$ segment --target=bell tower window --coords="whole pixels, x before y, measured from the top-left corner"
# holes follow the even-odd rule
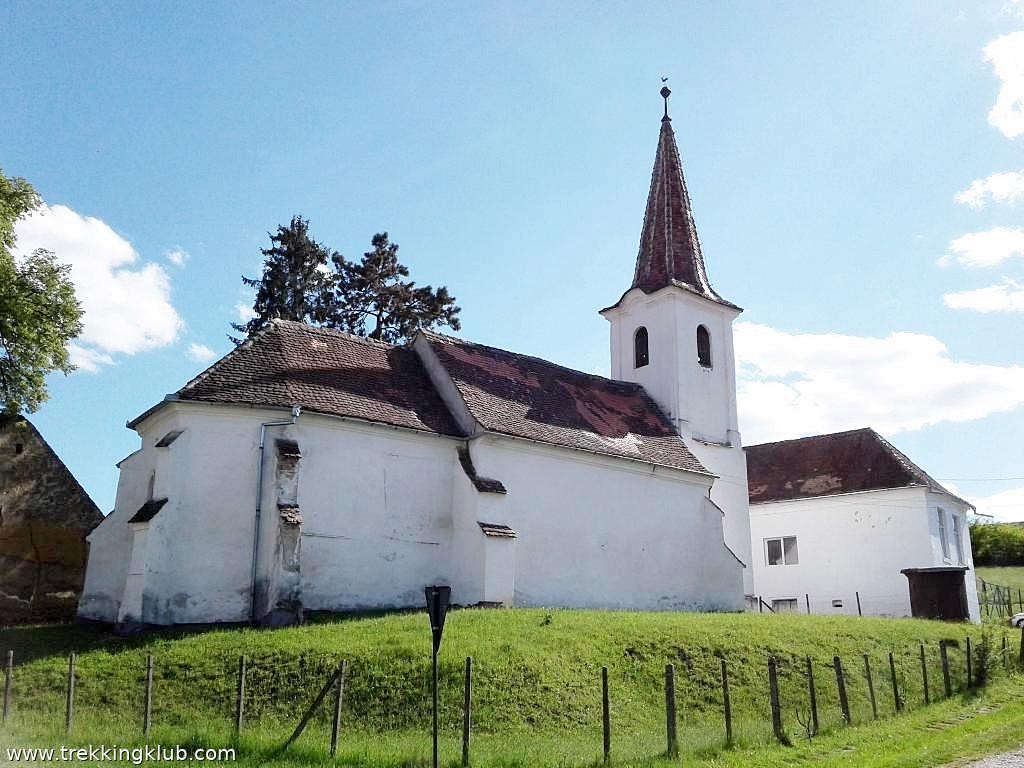
[[[642,326],[636,330],[634,337],[634,367],[639,368],[649,365],[649,360],[648,330]]]
[[[704,325],[698,325],[696,333],[697,357],[700,365],[705,368],[712,368],[711,344],[710,333]]]

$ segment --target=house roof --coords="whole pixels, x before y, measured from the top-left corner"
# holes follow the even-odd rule
[[[688,449],[669,421],[641,385],[613,380],[560,366],[545,360],[433,333],[424,333],[429,345],[452,380],[474,419],[487,431],[588,451],[704,473],[708,472]]]
[[[682,169],[682,164],[667,106],[669,90],[663,87],[662,92],[666,104],[661,126],[633,281],[630,290],[637,288],[646,293],[652,293],[669,286],[676,286],[720,304],[736,308],[734,304],[723,299],[711,286],[707,274],[688,191]]]
[[[952,496],[970,506],[967,502],[951,493],[873,429],[864,428],[855,430],[745,447],[747,459],[749,498],[750,504],[825,496],[853,492],[918,486]]]
[[[448,435],[460,435],[458,427],[431,382],[417,354],[411,349],[387,344],[329,329],[315,328],[298,322],[274,320],[179,390],[176,397],[181,400],[288,407],[298,405],[308,411],[360,419],[402,427]]]

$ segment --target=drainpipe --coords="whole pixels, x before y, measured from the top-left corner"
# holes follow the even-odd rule
[[[265,441],[267,427],[290,426],[295,424],[301,412],[301,407],[296,405],[292,407],[290,420],[265,422],[261,424],[259,442],[258,476],[256,492],[256,498],[252,561],[251,568],[250,601],[250,622],[255,623],[257,619],[256,615],[255,592],[257,573],[257,561],[260,538],[260,528],[264,471]]]

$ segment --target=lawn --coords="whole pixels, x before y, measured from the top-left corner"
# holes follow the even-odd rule
[[[1020,589],[1024,592],[1024,566],[1010,566],[1006,567],[976,567],[976,572],[979,577],[990,583],[1010,587],[1014,590]],[[1016,601],[1016,593],[1014,597]]]
[[[948,729],[969,727],[958,719],[982,701],[994,723],[1015,713],[1021,684],[1004,671],[1003,638],[1009,638],[1007,663],[1016,657],[1019,632],[925,621],[838,617],[519,610],[461,610],[450,614],[440,660],[442,745],[444,761],[458,762],[465,657],[473,656],[473,765],[590,765],[601,758],[600,666],[608,666],[613,759],[622,765],[654,762],[665,749],[665,664],[675,664],[681,748],[685,758],[723,766],[812,764],[819,751],[855,737],[864,748],[887,748],[885,733],[901,724],[954,718]],[[233,630],[126,640],[74,628],[0,629],[0,649],[15,650],[14,709],[2,742],[26,745],[141,743],[142,698],[147,654],[155,659],[152,743],[230,745],[239,654],[247,656],[246,725],[238,742],[243,764],[315,765],[325,763],[330,706],[325,706],[301,740],[283,759],[271,756],[342,657],[349,661],[342,718],[342,756],[346,764],[377,766],[417,765],[429,751],[429,630],[423,613],[332,621],[281,631]],[[778,660],[784,725],[796,748],[772,748],[767,667],[769,654]],[[973,666],[991,671],[997,682],[982,699],[956,693],[966,685],[966,638],[972,636]],[[923,643],[932,701],[944,696],[938,641],[947,641],[953,700],[925,708],[920,652]],[[807,744],[805,726],[809,714],[806,657],[811,657],[823,735]],[[75,718],[70,736],[63,736],[67,656],[77,650]],[[842,656],[854,727],[843,727],[832,656]],[[720,660],[727,661],[733,719],[734,743],[725,743]],[[888,656],[891,651],[904,714],[889,721],[895,710]],[[871,665],[880,724],[874,724],[863,655]],[[920,748],[934,751],[931,737]]]

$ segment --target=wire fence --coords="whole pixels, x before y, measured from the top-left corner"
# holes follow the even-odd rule
[[[1024,589],[989,582],[977,576],[978,595],[983,617],[998,617],[1002,616],[1011,617],[1019,612],[1024,613]]]
[[[796,655],[768,649],[762,657],[732,656],[727,651],[678,649],[666,658],[665,652],[632,647],[603,667],[582,663],[570,670],[526,662],[445,659],[440,674],[440,721],[449,738],[461,736],[467,763],[473,734],[501,734],[510,729],[540,729],[584,739],[608,756],[622,740],[652,755],[714,749],[734,744],[787,743],[934,704],[1024,668],[1024,633],[964,630],[964,636],[897,646],[883,652],[875,645],[866,653]],[[184,729],[199,721],[215,721],[237,733],[270,726],[288,734],[298,724],[314,723],[332,733],[331,752],[349,730],[385,734],[429,727],[430,671],[422,659],[404,659],[391,665],[351,658],[343,670],[343,654],[281,653],[206,656],[192,664],[168,655],[87,654],[32,664],[31,673],[8,652],[4,672],[3,723],[22,710],[72,734],[81,715],[129,718],[146,737],[153,726]],[[540,704],[558,701],[554,713]]]

